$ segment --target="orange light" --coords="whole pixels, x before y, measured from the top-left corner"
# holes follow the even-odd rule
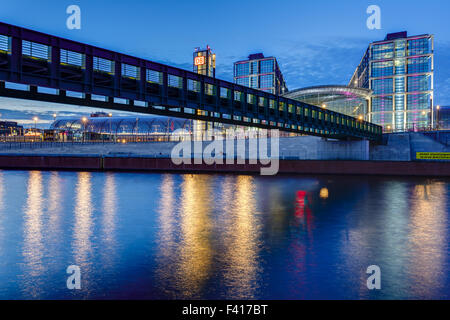
[[[194,58],[194,65],[196,66],[200,65],[204,65],[205,63],[205,56],[198,56]]]
[[[322,188],[320,191],[320,198],[325,199],[327,199],[329,196],[329,190],[326,188]]]

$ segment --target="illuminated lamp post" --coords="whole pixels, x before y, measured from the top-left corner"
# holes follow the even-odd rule
[[[439,104],[436,108],[436,129],[439,129],[439,114],[440,108]]]
[[[36,142],[37,125],[38,117],[35,116],[33,119],[34,123],[34,130],[35,128],[34,133],[34,142]]]
[[[57,130],[54,130],[53,135],[53,140],[56,141],[56,133],[55,135],[56,131]],[[57,114],[55,113],[54,112],[53,117],[54,123],[56,120]]]
[[[84,117],[82,118],[83,128],[83,143],[85,140],[85,135],[87,119],[88,118]]]
[[[422,111],[421,114],[422,116],[426,116],[427,112],[426,114],[426,111]],[[424,128],[425,130],[425,127]]]
[[[108,114],[109,120],[109,126],[110,126],[109,130],[110,128],[109,133],[109,139],[113,138],[112,137],[112,123],[111,121],[112,113],[110,113]]]

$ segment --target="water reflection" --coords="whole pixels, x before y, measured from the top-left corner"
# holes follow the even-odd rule
[[[167,174],[163,176],[160,191],[160,195],[159,222],[159,234],[158,238],[159,246],[158,258],[157,259],[159,266],[157,270],[157,277],[160,287],[164,294],[171,295],[174,289],[172,286],[173,284],[173,275],[175,274],[176,266],[173,262],[173,258],[177,253],[177,246],[175,225],[177,213],[175,209],[174,179],[173,175]]]
[[[211,206],[211,196],[210,177],[205,175],[183,175],[180,221],[181,239],[179,250],[179,265],[177,271],[177,287],[182,297],[188,298],[199,298],[206,281],[210,276],[212,259],[211,236]]]
[[[224,184],[223,193],[224,200],[230,209],[226,211],[227,218],[222,222],[226,224],[226,231],[224,239],[225,243],[225,251],[223,255],[224,261],[224,282],[227,290],[226,297],[233,299],[255,299],[258,291],[260,283],[258,280],[261,271],[258,259],[260,247],[260,234],[261,224],[259,220],[254,193],[254,178],[250,176],[238,176],[233,184],[230,180],[226,180]],[[231,192],[236,185],[234,194]]]
[[[57,250],[62,243],[58,240],[63,237],[62,232],[62,213],[63,215],[62,206],[62,200],[61,179],[58,172],[51,172],[49,181],[48,186],[48,228],[46,228],[46,236],[47,240],[46,243],[47,250]]]
[[[447,200],[444,183],[439,182],[428,184],[416,185],[412,192],[411,207],[411,224],[410,231],[412,262],[414,262],[407,267],[414,277],[416,295],[424,298],[435,295],[434,291],[438,291],[444,285],[441,281],[443,275],[442,271],[446,262],[447,248],[447,215],[446,210]]]
[[[4,209],[5,206],[4,203],[4,181],[3,172],[0,171],[0,257],[4,256],[3,255],[4,237],[5,232],[4,227],[5,212]]]
[[[103,189],[103,203],[102,226],[102,239],[103,243],[101,252],[103,261],[103,265],[105,269],[110,269],[113,267],[116,256],[117,243],[116,242],[116,228],[117,220],[116,222],[117,206],[117,194],[115,178],[115,173],[106,173],[105,183]]]
[[[72,245],[75,264],[81,267],[84,274],[89,274],[90,272],[92,261],[89,256],[92,252],[92,245],[91,241],[92,231],[92,211],[93,211],[91,195],[92,192],[91,187],[91,173],[87,172],[79,172],[76,186],[76,193],[74,213],[75,213],[74,234],[73,244]]]
[[[271,177],[220,175],[197,175],[122,173],[107,174],[99,173],[0,171],[0,256],[0,295],[0,299],[43,298],[103,298],[281,299],[434,298],[449,298],[449,218],[449,182],[420,179],[364,177],[306,178],[302,177]],[[82,290],[76,292],[65,290],[66,269],[69,264],[80,265],[82,272]],[[373,263],[382,268],[382,291],[368,292],[366,268]],[[154,190],[160,188],[148,199],[134,190]],[[322,188],[328,188],[328,197],[324,197]]]
[[[43,289],[43,282],[42,275],[45,269],[43,262],[44,253],[43,236],[42,213],[43,215],[43,194],[42,173],[38,171],[30,171],[27,186],[27,200],[25,209],[24,236],[23,250],[22,254],[24,258],[24,267],[21,284],[24,292],[27,297],[34,298],[39,298]]]

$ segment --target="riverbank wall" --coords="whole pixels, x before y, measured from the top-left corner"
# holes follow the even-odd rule
[[[215,173],[240,173],[259,174],[263,165],[259,164],[233,164],[215,164],[209,165],[204,163],[196,164],[192,160],[190,164],[175,165],[171,158],[161,158],[102,156],[88,155],[83,156],[69,155],[0,155],[0,168],[5,169],[50,170],[65,170],[114,171],[168,172]],[[389,161],[327,160],[299,160],[285,159],[279,161],[279,174],[326,174],[349,175],[385,175],[408,176],[450,177],[450,166],[448,162]]]
[[[450,160],[432,160],[418,159],[418,153],[435,153],[450,154],[450,148],[439,141],[419,133],[386,134],[383,144],[373,144],[368,141],[333,141],[309,136],[286,138],[280,138],[278,147],[269,141],[263,149],[268,149],[261,154],[261,146],[258,141],[244,140],[240,141],[236,140],[231,145],[231,152],[225,141],[215,141],[216,145],[222,145],[222,151],[206,152],[207,148],[211,149],[211,142],[203,142],[198,149],[192,143],[186,152],[178,153],[178,157],[189,159],[191,163],[175,164],[172,160],[172,152],[179,142],[163,142],[119,144],[104,143],[76,144],[71,143],[34,145],[25,147],[15,145],[8,149],[0,150],[0,169],[78,170],[118,171],[214,172],[261,174],[261,167],[269,167],[261,165],[261,159],[272,160],[279,159],[279,174],[329,174],[431,176],[450,177]],[[218,164],[216,160],[214,164],[207,164],[208,159],[219,157],[225,162],[230,161],[235,164]],[[238,151],[239,143],[243,144],[244,153]],[[272,153],[272,147],[276,147],[276,154]]]

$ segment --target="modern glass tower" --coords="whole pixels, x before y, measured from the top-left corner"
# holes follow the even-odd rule
[[[248,60],[239,61],[234,63],[234,82],[241,85],[280,95],[288,91],[282,74],[280,70],[279,66],[275,57],[266,57],[261,53],[249,55]]]
[[[206,49],[201,49],[198,47],[194,49],[193,58],[193,71],[199,74],[215,78],[216,56],[212,51],[209,45],[207,45]],[[193,120],[194,135],[194,139],[198,140],[207,139],[204,135],[205,134],[214,127],[214,123],[207,122],[199,120]],[[198,113],[201,114],[202,110],[197,110]],[[199,90],[199,88],[196,89]]]
[[[384,40],[371,43],[365,53],[348,86],[366,88],[373,90],[369,109],[369,121],[382,126],[384,130],[397,132],[420,129],[427,129],[434,126],[433,103],[433,76],[434,66],[433,62],[434,52],[433,35],[428,34],[408,37],[407,32],[388,34]]]
[[[212,53],[211,47],[207,46],[206,49],[195,48],[193,55],[193,72],[197,73],[211,77],[215,77],[216,55]]]

